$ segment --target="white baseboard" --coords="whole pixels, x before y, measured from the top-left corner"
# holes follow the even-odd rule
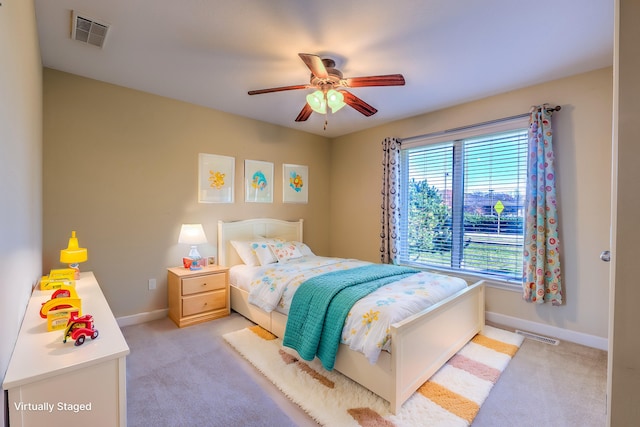
[[[608,350],[608,339],[600,337],[553,326],[544,324],[521,319],[514,317],[492,312],[486,312],[485,317],[487,321],[508,327],[534,333],[559,339],[606,351]]]
[[[133,325],[147,322],[167,317],[168,309],[160,309],[150,312],[140,313],[128,316],[119,317],[116,319],[119,326],[121,327]]]

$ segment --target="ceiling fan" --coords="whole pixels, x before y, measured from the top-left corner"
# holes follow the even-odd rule
[[[326,115],[327,105],[334,113],[347,104],[367,117],[376,113],[377,109],[367,103],[350,92],[346,88],[381,86],[401,86],[405,84],[404,77],[400,74],[347,78],[343,78],[342,72],[335,68],[335,61],[329,58],[321,58],[317,55],[312,54],[298,53],[300,57],[311,72],[309,84],[287,86],[248,91],[248,95],[254,95],[275,92],[310,88],[317,90],[306,97],[307,102],[294,121],[307,121],[313,111]]]

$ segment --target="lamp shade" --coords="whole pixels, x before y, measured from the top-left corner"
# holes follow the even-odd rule
[[[335,113],[346,105],[344,101],[344,95],[340,92],[334,89],[330,89],[327,93],[327,103],[331,109],[332,113]]]
[[[317,90],[312,93],[307,95],[306,98],[307,102],[312,109],[314,111],[321,114],[326,114],[326,108],[327,104],[326,100],[325,95],[321,90]]]
[[[207,243],[207,240],[202,224],[182,224],[181,230],[179,236],[178,243],[182,243],[186,244],[195,245]]]
[[[80,248],[76,235],[76,231],[72,231],[72,235],[68,243],[68,247],[60,251],[60,262],[67,264],[76,264],[87,261],[88,257],[87,250],[86,248]]]

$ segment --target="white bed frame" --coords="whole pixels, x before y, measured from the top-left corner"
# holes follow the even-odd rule
[[[403,403],[450,358],[472,338],[484,329],[484,281],[479,281],[427,309],[391,326],[391,352],[382,352],[375,366],[360,353],[356,352],[341,344],[337,354],[335,369],[388,401],[391,412],[395,414]],[[279,237],[288,240],[303,241],[303,220],[287,221],[272,219],[252,219],[232,222],[218,221],[218,256],[220,265],[230,267],[243,262],[230,244],[230,240],[244,240]],[[268,313],[248,303],[248,292],[231,285],[231,308],[235,311],[278,336],[283,338],[286,325],[286,316],[275,311]]]

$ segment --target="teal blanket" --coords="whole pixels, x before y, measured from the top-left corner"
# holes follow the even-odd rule
[[[333,369],[345,319],[355,302],[382,286],[419,272],[415,269],[387,264],[373,264],[346,270],[335,271],[311,278],[300,285],[292,300],[283,341],[283,345],[295,349],[304,360],[312,360],[317,356],[327,370]]]

